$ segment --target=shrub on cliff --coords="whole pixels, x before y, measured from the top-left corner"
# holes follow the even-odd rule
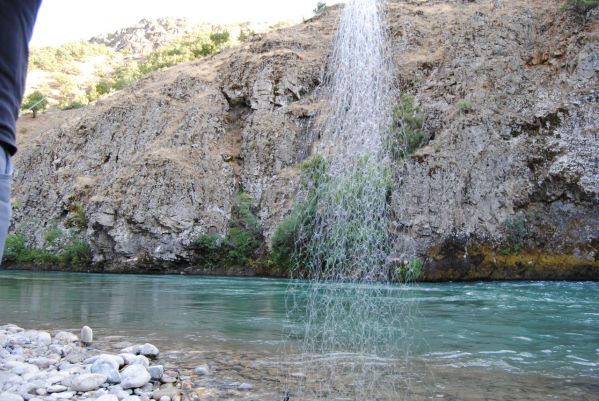
[[[243,266],[248,264],[252,260],[262,241],[261,234],[258,222],[252,210],[252,200],[246,193],[242,192],[237,195],[237,205],[230,222],[228,234],[224,237],[216,234],[204,234],[199,236],[196,240],[192,242],[191,247],[195,252],[198,259],[198,262],[208,267],[229,266]]]
[[[571,11],[583,14],[596,7],[599,6],[599,0],[566,0],[564,8]]]
[[[328,8],[329,8],[325,2],[318,2],[313,12],[315,15],[319,15],[328,10]]]
[[[421,109],[417,106],[413,97],[405,94],[401,96],[399,104],[395,108],[393,112],[393,124],[391,128],[387,146],[393,158],[398,160],[412,153],[429,142],[431,136],[425,132],[424,127],[425,116]]]
[[[33,247],[29,245],[26,237],[20,233],[9,234],[6,241],[4,260],[9,263],[45,266],[60,265],[68,267],[74,266],[78,267],[88,265],[92,260],[92,254],[90,245],[86,241],[71,235],[66,235],[59,229],[55,227],[49,230],[44,236],[45,241],[44,245],[40,248]]]

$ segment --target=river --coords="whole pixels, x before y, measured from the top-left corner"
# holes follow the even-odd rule
[[[281,367],[291,356],[281,350],[298,339],[288,332],[301,332],[300,322],[289,321],[286,306],[290,286],[287,280],[207,277],[50,273],[1,271],[0,276],[0,324],[14,323],[26,328],[78,330],[82,325],[90,325],[94,330],[99,346],[118,348],[123,342],[152,342],[161,348],[168,363],[188,367],[207,362],[216,367],[223,379],[251,381],[263,390],[263,398],[277,400],[285,381]],[[492,400],[599,400],[599,283],[537,282],[481,283],[414,284],[395,288],[397,301],[408,305],[412,342],[409,357],[415,373],[411,399]],[[292,290],[302,292],[302,285],[295,283]]]

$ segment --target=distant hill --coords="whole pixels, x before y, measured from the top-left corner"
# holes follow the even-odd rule
[[[116,51],[125,51],[132,54],[141,55],[145,55],[174,40],[192,31],[194,26],[188,22],[186,18],[160,18],[155,20],[145,19],[140,20],[135,26],[123,28],[114,32],[92,37],[88,42],[104,45]]]
[[[31,53],[27,85],[26,96],[37,90],[48,98],[50,108],[68,109],[79,108],[96,101],[98,98],[120,90],[150,72],[206,56],[249,40],[255,35],[291,25],[293,22],[285,21],[274,24],[248,22],[222,25],[206,23],[192,24],[184,18],[161,18],[157,19],[142,19],[135,26],[123,28],[111,33],[96,36],[87,41],[74,42],[55,47],[51,46],[31,49]]]

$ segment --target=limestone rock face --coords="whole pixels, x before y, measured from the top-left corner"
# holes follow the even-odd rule
[[[532,250],[538,260],[544,252],[568,254],[597,274],[599,224],[599,140],[597,12],[583,22],[560,10],[561,1],[540,2],[483,0],[465,3],[459,0],[443,2],[389,3],[388,18],[400,92],[412,95],[425,116],[424,130],[432,139],[398,165],[391,202],[396,253],[412,248],[426,259],[425,273],[442,280],[447,265],[463,264],[460,278],[469,278],[488,259],[490,272],[502,243],[513,236],[508,221],[519,221],[518,246]],[[190,244],[201,234],[226,234],[239,191],[250,194],[266,242],[293,205],[299,185],[297,164],[311,155],[326,113],[326,95],[321,82],[341,8],[335,8],[300,25],[259,36],[240,46],[205,59],[150,74],[128,88],[89,107],[60,127],[21,145],[16,161],[14,189],[15,227],[42,245],[45,231],[54,224],[68,226],[80,204],[87,219],[82,235],[91,244],[95,265],[107,270],[134,271],[188,265],[193,255]],[[473,260],[467,249],[471,243],[500,244]]]

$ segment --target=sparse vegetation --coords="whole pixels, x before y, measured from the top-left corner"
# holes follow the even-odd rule
[[[217,32],[210,34],[202,31],[198,31],[187,35],[149,54],[147,58],[139,66],[139,70],[142,75],[161,69],[209,55],[228,47],[230,44],[230,36],[228,32]]]
[[[422,274],[422,268],[423,264],[422,260],[418,257],[413,257],[410,261],[406,261],[395,268],[393,280],[398,281],[407,282],[415,280]]]
[[[72,64],[78,62],[83,62],[92,57],[103,55],[110,56],[114,54],[112,50],[104,45],[87,42],[83,41],[69,43],[56,47],[50,47],[32,48],[30,52],[29,64],[31,69],[38,69],[51,72],[62,71],[68,74],[72,69],[77,67]]]
[[[469,100],[463,99],[459,101],[458,100],[457,106],[460,111],[461,112],[465,114],[472,112],[474,108],[473,104]]]
[[[71,266],[79,267],[88,265],[92,259],[91,247],[87,242],[79,238],[69,235],[65,235],[59,228],[53,227],[44,235],[45,242],[42,248],[36,248],[28,245],[27,239],[24,235],[19,233],[9,234],[6,241],[4,260],[9,263],[38,265],[43,266],[59,265],[68,267]]]
[[[208,267],[225,266],[243,266],[249,264],[260,245],[262,241],[259,225],[257,220],[252,210],[251,199],[245,192],[238,193],[236,210],[233,217],[229,223],[229,231],[225,237],[215,234],[204,234],[200,236],[192,243],[192,247],[195,251],[200,263]]]
[[[83,203],[78,202],[71,205],[69,215],[65,221],[65,226],[75,228],[81,231],[87,229],[88,221],[87,217],[85,213],[85,209]]]
[[[521,217],[513,217],[515,218],[507,217],[503,223],[503,228],[505,241],[504,242],[504,247],[500,249],[500,252],[505,255],[510,254],[515,254],[521,251],[524,245],[524,242],[528,234],[525,218]]]
[[[306,198],[301,202],[297,204],[291,212],[281,223],[277,228],[272,239],[272,254],[273,262],[279,267],[288,270],[292,270],[296,268],[306,256],[304,246],[300,237],[301,230],[309,231],[315,222],[316,214],[316,208],[320,199],[321,194],[320,190],[328,181],[327,171],[328,165],[325,159],[321,155],[317,155],[312,158],[300,164],[301,179],[300,183],[303,189],[307,191]]]
[[[313,12],[315,15],[319,15],[328,10],[328,8],[329,8],[325,2],[318,2]]]
[[[26,111],[31,111],[33,118],[36,118],[38,112],[44,111],[47,108],[48,104],[47,96],[40,91],[35,91],[28,95],[21,106],[21,110]]]
[[[596,7],[599,6],[599,0],[566,0],[564,7],[567,10],[578,13],[583,14],[587,13],[587,12]]]
[[[242,43],[246,42],[256,35],[254,31],[249,28],[250,24],[248,23],[243,23],[240,28],[240,32],[238,36],[238,41]]]
[[[408,94],[402,95],[399,103],[395,108],[393,114],[393,125],[390,131],[389,140],[388,144],[390,152],[396,161],[412,153],[429,142],[430,136],[425,132],[424,127],[425,116],[421,109],[417,106],[413,97]]]

